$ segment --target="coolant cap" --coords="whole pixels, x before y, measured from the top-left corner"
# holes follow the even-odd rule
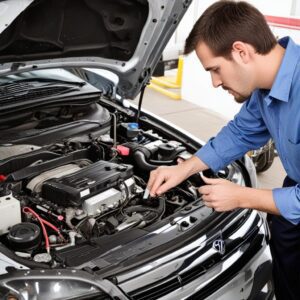
[[[140,128],[139,127],[138,123],[128,123],[128,129],[133,130]]]

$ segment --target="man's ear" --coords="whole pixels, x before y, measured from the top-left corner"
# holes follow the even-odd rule
[[[247,44],[243,42],[239,41],[235,41],[232,45],[232,55],[235,60],[245,63],[249,63],[252,57],[252,48]]]

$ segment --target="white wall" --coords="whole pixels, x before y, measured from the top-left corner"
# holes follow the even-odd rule
[[[213,89],[211,82],[210,73],[203,70],[203,68],[195,53],[193,53],[185,57],[184,62],[182,85],[181,91],[182,95],[182,99],[192,102],[197,105],[210,109],[216,112],[221,114],[224,118],[230,119],[238,112],[241,106],[234,101],[232,96],[225,91],[221,88]]]
[[[279,38],[281,37],[288,36],[292,37],[292,38],[296,43],[300,44],[300,30],[295,30],[283,28],[276,27],[274,26],[270,26],[275,36]]]
[[[234,101],[232,97],[227,92],[220,88],[215,89],[212,86],[209,72],[205,71],[194,53],[185,57],[184,63],[182,87],[181,91],[183,99],[189,101],[206,108],[211,109],[220,114],[227,119],[231,119],[239,110],[241,106]],[[258,8],[264,15],[290,16],[292,10],[298,7],[296,4],[300,1],[296,2],[293,0],[278,1],[266,0],[249,0],[249,2]],[[300,31],[274,27],[271,27],[275,35],[279,37],[290,35],[296,42],[300,43]],[[208,0],[195,0],[194,3],[194,23],[205,9],[212,3],[216,1]],[[185,23],[186,28],[180,28],[187,36],[193,25]],[[300,3],[299,5],[299,13],[300,11]]]
[[[192,29],[193,25],[198,18],[205,9],[207,7],[214,1],[210,0],[194,0],[191,4],[180,23],[177,29],[171,38],[166,47],[164,51],[163,56],[164,60],[173,59],[178,57],[183,51],[184,44],[187,37],[188,32]]]
[[[296,16],[300,16],[300,1],[298,0],[293,0],[293,12],[292,10],[291,15]]]
[[[253,5],[260,10],[263,14],[268,15],[283,16],[288,17],[290,16],[293,9],[293,4],[294,0],[286,0],[282,1],[270,0],[248,0],[247,2],[251,3]],[[216,1],[211,1],[214,2]]]

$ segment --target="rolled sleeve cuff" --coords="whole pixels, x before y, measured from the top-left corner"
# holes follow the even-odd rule
[[[299,200],[297,196],[297,186],[295,187],[277,188],[272,190],[273,198],[276,206],[282,216],[287,220],[293,224],[296,225],[300,223],[300,204]]]
[[[223,168],[226,164],[216,153],[214,149],[211,144],[211,141],[208,142],[208,143],[198,150],[195,154],[195,156],[197,156],[199,158],[208,166],[215,172],[216,172]]]

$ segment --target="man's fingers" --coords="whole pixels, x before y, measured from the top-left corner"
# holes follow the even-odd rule
[[[213,208],[213,204],[210,202],[208,202],[204,201],[204,204],[206,207]]]
[[[164,193],[173,187],[174,187],[174,185],[172,181],[170,180],[165,181],[158,189],[157,188],[156,194],[160,195]]]
[[[203,180],[206,184],[212,185],[221,183],[223,180],[224,179],[213,178],[209,178],[205,176],[202,173],[201,176]]]
[[[210,195],[203,195],[202,198],[204,205],[210,208],[215,208],[215,201],[211,199]]]
[[[149,190],[150,192],[152,188],[155,181],[156,175],[156,169],[155,171],[151,171],[150,174],[149,181],[148,179],[147,187]]]
[[[204,199],[203,197],[203,201],[204,205],[208,207],[213,208],[213,201],[212,201],[208,199]]]
[[[165,179],[163,178],[165,177],[161,169],[159,168],[156,169],[150,172],[150,176],[147,185],[147,187],[150,192],[150,193],[152,196],[157,193],[156,192],[157,188],[163,183]]]
[[[164,178],[162,177],[156,177],[155,180],[155,182],[154,182],[150,191],[150,194],[152,197],[156,195],[157,193],[157,189],[161,186],[164,181]]]
[[[209,202],[213,202],[214,201],[211,197],[210,195],[203,195],[202,198],[203,201]]]
[[[212,188],[210,185],[204,185],[206,186],[201,186],[198,190],[200,194],[205,195],[209,194],[211,192]]]

